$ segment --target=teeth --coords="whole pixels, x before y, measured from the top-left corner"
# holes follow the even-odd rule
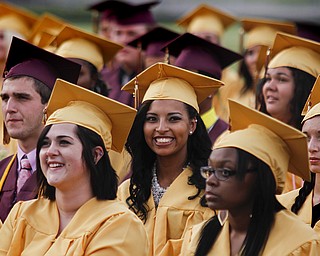
[[[53,163],[48,165],[50,166],[49,167],[53,168],[58,167],[59,167],[63,166],[63,164]]]
[[[172,139],[170,138],[157,138],[156,141],[160,143],[167,143],[172,141]]]

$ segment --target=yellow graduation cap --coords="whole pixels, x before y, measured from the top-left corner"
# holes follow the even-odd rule
[[[56,36],[64,27],[67,23],[67,22],[61,19],[56,16],[49,13],[44,13],[38,20],[33,27],[29,38],[28,41],[35,45],[42,47],[38,44],[41,40],[43,44],[42,37],[44,34],[45,38],[48,34],[54,36]]]
[[[290,67],[294,68],[299,69],[306,72],[315,77],[317,77],[320,72],[320,43],[311,40],[305,39],[300,37],[278,32],[275,39],[271,52],[270,57],[270,61],[267,68]]]
[[[81,87],[60,79],[57,79],[47,106],[47,112],[48,120],[46,121],[46,125],[52,124],[69,123],[76,124],[89,129],[100,135],[103,140],[107,150],[111,149],[118,152],[122,151],[124,145],[136,114],[136,110],[128,106],[106,97]]]
[[[286,178],[286,172],[288,171],[301,177],[305,180],[310,180],[307,143],[306,135],[298,130],[261,112],[243,105],[235,101],[229,100],[231,127],[231,132],[221,137],[213,147],[218,148],[233,147],[241,149],[255,156],[267,164],[271,169],[275,178],[277,186],[277,192],[282,192]]]
[[[121,89],[136,95],[135,96],[136,104],[137,106],[140,102],[139,98],[143,98],[142,103],[148,100],[158,100],[171,99],[183,102],[193,107],[199,112],[199,108],[198,104],[202,102],[209,95],[214,93],[220,86],[225,85],[219,80],[215,79],[164,63],[159,62],[151,66],[139,74],[125,85]]]
[[[302,115],[306,115],[305,116],[302,122],[303,122],[317,115],[320,115],[320,74],[319,74],[313,87],[309,95],[302,112]]]
[[[109,62],[115,55],[123,46],[93,34],[87,32],[72,26],[68,25],[56,36],[55,43],[57,44],[57,48],[55,53],[62,56],[66,58],[75,58],[82,59],[91,63],[100,71],[105,63]]]
[[[296,28],[293,23],[285,22],[280,22],[273,20],[255,19],[249,18],[245,18],[240,20],[245,33],[243,47],[244,45],[244,49],[249,49],[255,46],[264,46],[271,47],[275,38],[277,32],[284,32],[290,34],[296,34]]]
[[[37,20],[37,16],[31,12],[7,3],[0,3],[0,29],[5,30],[12,30],[27,38],[29,34],[32,27],[36,21]]]
[[[215,34],[220,37],[224,32],[227,27],[236,21],[236,18],[227,13],[223,11],[205,4],[201,4],[195,9],[177,21],[177,24],[185,28],[187,32],[191,33],[210,32]]]

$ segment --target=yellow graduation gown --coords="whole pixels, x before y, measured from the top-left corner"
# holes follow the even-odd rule
[[[302,256],[309,255],[315,256],[320,255],[320,238],[315,231],[311,229],[311,227],[307,225],[300,220],[291,212],[287,210],[282,210],[276,214],[274,225],[271,230],[264,249],[261,254],[261,256],[279,255],[279,256],[288,255],[296,255]],[[216,241],[208,254],[209,255],[222,255],[230,256],[230,241],[229,239],[230,235],[228,218],[223,224],[222,222],[223,227]],[[195,253],[199,237],[204,222],[189,229],[185,236],[182,247],[181,255],[185,256],[192,255]]]
[[[202,207],[199,202],[200,198],[203,194],[203,192],[196,198],[192,200],[188,200],[188,197],[196,194],[197,190],[193,185],[188,185],[188,178],[193,172],[187,167],[174,181],[167,190],[160,201],[157,209],[156,210],[152,195],[147,202],[149,209],[147,220],[145,224],[149,240],[150,248],[149,255],[162,256],[160,255],[171,256],[178,255],[180,252],[182,241],[186,230],[193,225],[197,224],[213,216],[214,212],[206,207]],[[118,197],[125,202],[125,201],[129,195],[129,187],[130,181],[126,180],[119,188],[119,193]]]
[[[121,202],[117,200],[102,201],[95,198],[91,199],[82,206],[81,206],[72,219],[58,237],[57,234],[59,227],[59,216],[56,202],[41,198],[24,202],[18,202],[14,207],[0,230],[0,255],[73,255],[113,255],[147,255],[148,251],[147,236],[143,225],[139,219]]]
[[[302,221],[310,226],[311,226],[312,218],[312,209],[313,205],[312,201],[313,197],[313,192],[311,192],[307,197],[304,203],[300,209],[297,215]],[[295,199],[298,195],[299,193],[299,189],[296,189],[284,194],[278,195],[277,198],[281,204],[285,207],[290,210],[295,201]],[[320,219],[319,222],[318,220],[313,228],[320,236]]]

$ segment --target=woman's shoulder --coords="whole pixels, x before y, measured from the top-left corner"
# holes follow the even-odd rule
[[[295,200],[295,199],[299,194],[299,190],[301,189],[297,189],[290,191],[286,193],[279,195],[276,196],[279,202],[285,207],[289,209],[290,209],[293,204],[294,204]]]

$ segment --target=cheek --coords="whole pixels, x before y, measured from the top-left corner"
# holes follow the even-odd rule
[[[47,150],[43,149],[41,149],[39,153],[39,157],[41,169],[44,170],[44,168],[46,165],[47,153],[46,155]]]

